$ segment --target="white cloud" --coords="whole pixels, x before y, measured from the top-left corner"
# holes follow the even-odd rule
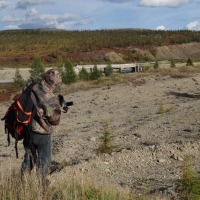
[[[16,5],[15,8],[18,9],[27,9],[28,7],[42,4],[54,4],[54,2],[47,0],[19,0]]]
[[[0,21],[1,22],[7,23],[11,23],[22,22],[23,20],[23,19],[10,16],[7,16],[3,17]]]
[[[0,1],[0,10],[3,9],[5,9],[8,5],[9,4],[5,1]]]
[[[158,26],[157,25],[156,30],[165,30],[165,26],[163,25],[159,25],[161,26]]]
[[[35,8],[30,9],[32,10],[27,11],[26,16],[27,17],[31,17],[35,16],[38,12]]]
[[[5,26],[4,29],[7,30],[15,30],[20,28],[16,25],[7,25],[9,26]]]
[[[194,0],[140,0],[139,2],[139,6],[154,7],[179,7],[184,5],[185,4],[191,3]]]
[[[23,29],[31,29],[46,28],[65,29],[75,29],[79,28],[86,26],[92,22],[92,19],[88,18],[79,18],[81,17],[73,14],[66,13],[62,15],[50,15],[50,14],[38,16],[36,15],[32,15],[31,17],[23,18],[18,18],[10,16],[6,16],[0,20],[0,22],[1,22],[9,24],[11,25],[7,26],[11,30],[13,26],[15,30],[17,27]],[[33,13],[36,14],[36,10],[30,10],[31,12],[29,13]]]
[[[76,27],[80,28],[89,24],[92,20],[90,19],[80,18],[80,16],[68,13],[66,13],[62,15],[51,15],[49,14],[45,15],[37,16],[37,11],[36,9],[32,9],[26,13],[27,18],[18,18],[14,16],[9,15],[4,17],[0,20],[0,22],[8,24],[6,27],[8,29],[15,29],[19,28],[24,29],[46,28],[50,28],[67,29],[72,29]]]
[[[186,25],[186,29],[191,30],[200,30],[200,22],[199,21],[196,21],[192,22]]]

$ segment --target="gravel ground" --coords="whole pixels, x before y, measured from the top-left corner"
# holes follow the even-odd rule
[[[183,163],[185,156],[190,155],[194,156],[192,164],[197,171],[200,171],[200,140],[200,123],[199,118],[200,102],[200,75],[196,74],[191,77],[176,79],[171,78],[167,76],[153,75],[145,76],[141,78],[142,85],[124,84],[76,92],[64,96],[67,101],[74,101],[74,105],[69,109],[68,113],[63,113],[60,125],[56,129],[53,135],[53,160],[65,164],[64,168],[52,174],[50,178],[53,183],[62,178],[73,174],[80,175],[99,183],[106,184],[113,184],[123,187],[128,187],[134,192],[145,194],[151,194],[153,199],[159,199],[155,196],[159,196],[162,199],[178,199],[174,190],[175,181],[180,177],[180,167]],[[20,159],[16,159],[15,154],[14,145],[7,147],[6,135],[0,134],[0,165],[3,170],[6,166],[19,168],[22,160],[24,152],[20,141],[19,146]],[[114,135],[113,144],[117,146],[116,150],[110,154],[97,155],[96,151],[100,144],[100,138],[104,130],[107,123],[109,132]],[[1,105],[0,115],[3,116],[9,103],[5,103]],[[2,120],[0,123],[0,129],[2,133],[4,132]]]

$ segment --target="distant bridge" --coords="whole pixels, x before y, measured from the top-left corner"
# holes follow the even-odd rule
[[[143,68],[135,63],[129,63],[127,64],[111,64],[111,68],[112,67],[114,71],[119,72],[130,73],[139,72],[143,71]],[[76,73],[79,74],[79,72],[80,72],[82,68],[84,68],[89,72],[91,73],[93,71],[94,65],[76,65],[74,68]],[[105,68],[109,65],[107,64],[98,64],[100,65],[96,65],[99,70],[103,72],[105,72]]]

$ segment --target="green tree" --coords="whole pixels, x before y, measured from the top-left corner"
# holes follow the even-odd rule
[[[69,60],[67,60],[64,65],[64,68],[62,74],[62,80],[64,84],[70,84],[77,81],[77,75],[73,67],[73,65],[71,61]]]
[[[188,58],[187,61],[186,66],[193,66],[193,62],[191,58]]]
[[[19,69],[17,66],[16,69],[14,80],[14,84],[20,87],[23,87],[25,85],[25,81],[19,71]]]
[[[100,140],[100,144],[97,150],[97,153],[100,154],[107,153],[109,154],[116,150],[117,146],[115,145],[113,145],[114,136],[108,129],[108,124],[107,122],[104,126],[104,131],[103,129],[102,136],[98,139]]]
[[[36,55],[33,59],[32,63],[30,67],[31,67],[31,70],[29,71],[30,73],[30,79],[36,82],[40,81],[41,80],[41,76],[45,71],[45,67],[41,59],[41,57],[37,56]]]
[[[101,76],[102,78],[102,73],[101,72],[97,67],[97,65],[94,65],[93,71],[91,73],[91,77],[90,75],[92,81],[93,80],[98,80]]]
[[[170,63],[170,67],[173,68],[177,67],[176,66],[175,61],[172,59]]]
[[[104,74],[105,72],[105,76],[109,77],[110,76],[113,74],[113,69],[111,65],[112,64],[108,64],[105,69]]]
[[[79,75],[79,79],[82,80],[89,80],[90,78],[90,74],[84,67],[80,70]]]

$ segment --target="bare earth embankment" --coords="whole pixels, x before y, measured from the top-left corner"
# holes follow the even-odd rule
[[[194,74],[185,78],[174,78],[153,74],[139,77],[137,82],[142,84],[122,84],[83,91],[76,92],[65,95],[67,101],[74,101],[74,106],[71,106],[68,113],[63,113],[60,125],[53,135],[53,160],[60,162],[66,160],[69,164],[59,171],[52,174],[50,178],[53,184],[59,179],[73,174],[93,180],[100,184],[114,184],[124,187],[128,187],[132,190],[143,194],[146,193],[154,195],[161,195],[162,199],[176,199],[176,195],[174,191],[174,182],[179,178],[180,172],[180,168],[186,155],[190,155],[194,156],[193,165],[196,170],[200,172],[200,116],[199,112],[200,108],[200,74]],[[8,148],[2,120],[0,123],[0,163],[0,167],[3,169],[10,167],[20,168],[20,164],[23,158],[23,148],[21,142],[19,142],[19,159],[15,159],[14,140],[12,145]],[[110,155],[106,154],[99,156],[96,155],[96,150],[99,145],[99,138],[102,134],[106,122],[109,130],[115,137],[113,143],[118,146],[118,150]],[[3,103],[1,106],[0,115],[3,116],[9,103]],[[130,76],[138,76],[134,74]]]

